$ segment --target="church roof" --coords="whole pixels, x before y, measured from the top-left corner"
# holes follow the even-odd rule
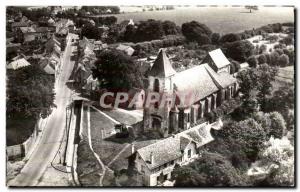
[[[217,73],[211,68],[207,65],[205,65],[205,67],[208,72],[211,76],[217,85],[221,88],[225,88],[230,85],[236,82],[236,80],[233,76],[226,72]]]
[[[218,86],[215,83],[215,82],[206,69],[206,67],[207,67],[211,68],[206,64],[202,64],[178,73],[173,77],[174,89],[175,91],[179,97],[179,99],[182,93],[184,97],[185,95],[186,100],[184,100],[184,106],[188,106],[192,104],[197,101],[198,101],[219,90]],[[186,98],[188,97],[189,99]]]
[[[212,51],[211,51],[208,53],[210,57],[215,64],[219,69],[226,66],[230,64],[230,63],[221,50],[222,49],[217,49]]]
[[[176,72],[173,68],[168,57],[167,56],[164,49],[161,49],[150,71],[148,74],[151,76],[160,77],[168,77],[173,75],[177,73]]]
[[[217,67],[218,68],[220,69],[221,68],[226,66],[230,64],[229,60],[226,57],[221,50],[222,49],[215,49],[217,50],[210,51],[209,54],[210,57]]]

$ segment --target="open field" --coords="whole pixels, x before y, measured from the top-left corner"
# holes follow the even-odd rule
[[[188,8],[176,8],[175,10],[151,11],[131,13],[127,13],[114,15],[118,18],[119,23],[125,20],[133,19],[134,23],[141,20],[153,19],[160,20],[169,20],[174,22],[180,26],[185,22],[189,22],[193,20],[206,24],[213,32],[224,33],[238,32],[250,29],[259,27],[267,24],[279,22],[294,22],[294,14],[293,7],[259,7],[259,11],[254,11],[251,13],[243,7],[190,7]]]

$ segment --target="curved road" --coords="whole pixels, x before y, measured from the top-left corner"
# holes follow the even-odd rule
[[[65,51],[62,60],[61,71],[56,83],[55,88],[56,97],[55,98],[55,103],[57,107],[48,118],[48,122],[46,126],[43,131],[42,137],[24,167],[14,180],[13,180],[7,185],[12,186],[36,186],[39,182],[40,179],[49,165],[55,154],[59,148],[60,143],[63,138],[63,134],[65,130],[66,112],[66,106],[70,103],[72,91],[66,86],[66,82],[68,81],[74,66],[74,61],[71,61],[71,55],[75,48],[72,44],[71,39],[77,36],[73,34],[69,34]]]

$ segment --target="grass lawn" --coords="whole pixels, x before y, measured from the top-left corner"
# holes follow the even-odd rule
[[[142,120],[142,117],[137,117],[133,115],[129,114],[128,113],[117,110],[112,109],[108,109],[106,110],[102,110],[103,112],[111,117],[116,120],[120,122],[125,124],[130,125],[134,124]]]
[[[33,132],[36,122],[37,121],[33,118],[25,118],[24,115],[20,114],[15,114],[14,117],[8,118],[7,116],[6,121],[6,138],[7,146],[16,145],[22,143],[28,139]]]
[[[115,123],[105,116],[94,109],[92,108],[90,108],[90,116],[91,134],[92,140],[101,140],[102,138],[102,130],[104,130],[104,132],[105,136],[109,136],[109,135],[116,130],[114,129]]]

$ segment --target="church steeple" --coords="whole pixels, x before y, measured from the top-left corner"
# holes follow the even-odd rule
[[[160,49],[160,51],[149,73],[149,76],[160,77],[164,78],[169,77],[175,74],[176,74],[176,72],[173,68],[168,57],[167,56],[164,49]]]

